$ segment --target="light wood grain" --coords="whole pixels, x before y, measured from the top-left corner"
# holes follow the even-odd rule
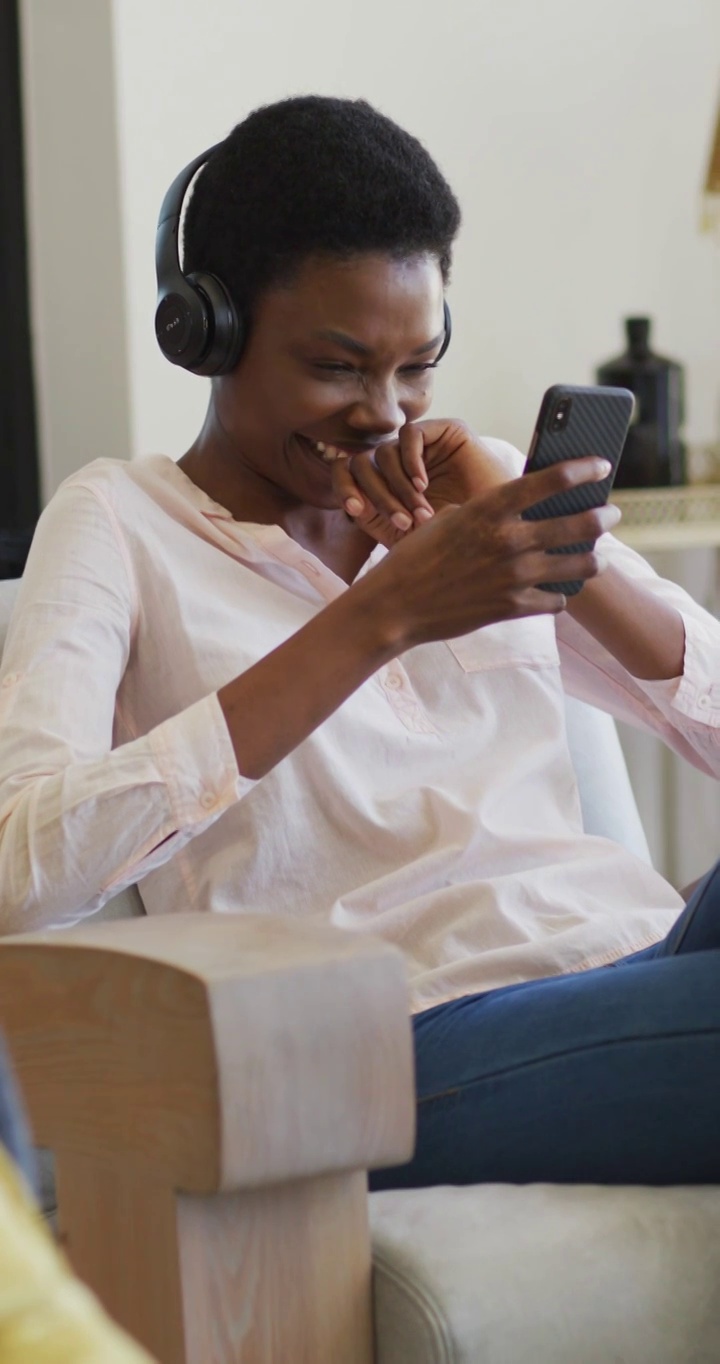
[[[179,1199],[178,1217],[189,1359],[248,1364],[372,1364],[373,1359],[371,1308],[371,1257],[367,1215],[367,1180],[363,1173],[328,1176],[210,1200],[184,1196]]]
[[[286,921],[234,916],[180,915],[101,924],[83,931],[7,938],[0,943],[0,1017],[17,1065],[38,1142],[55,1150],[86,1151],[100,1158],[117,1155],[148,1179],[158,1171],[174,1187],[198,1193],[253,1186],[340,1169],[366,1168],[406,1160],[413,1143],[412,1051],[402,956],[392,947],[335,930],[301,928]]]
[[[370,1260],[365,1169],[403,1161],[411,1154],[414,1135],[413,1061],[402,958],[391,947],[328,929],[301,929],[287,922],[233,917],[179,916],[104,924],[72,933],[7,939],[0,943],[0,1014],[39,1141],[56,1153],[61,1232],[74,1265],[115,1317],[165,1364],[370,1364],[371,1359]]]
[[[58,1152],[55,1161],[58,1202],[58,1235],[76,1273],[94,1290],[108,1312],[163,1364],[192,1364],[185,1343],[176,1211],[177,1195],[170,1186],[134,1178],[120,1164],[102,1165],[90,1156]]]
[[[240,1193],[210,1197],[176,1194],[167,1188],[132,1178],[80,1156],[59,1158],[60,1236],[76,1272],[95,1290],[109,1312],[164,1364],[365,1364],[373,1360],[370,1285],[371,1266],[365,1174],[337,1174]]]

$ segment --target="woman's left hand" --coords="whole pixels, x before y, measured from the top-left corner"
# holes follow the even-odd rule
[[[334,461],[332,470],[333,484],[345,511],[360,528],[377,541],[389,547],[431,518],[436,510],[461,504],[507,481],[510,476],[503,465],[481,440],[459,419],[433,419],[403,426],[398,441],[380,446],[373,455],[360,455]]]

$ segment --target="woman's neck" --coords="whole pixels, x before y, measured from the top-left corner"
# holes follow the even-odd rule
[[[374,541],[350,522],[342,509],[325,510],[301,503],[240,460],[230,458],[210,442],[203,441],[203,432],[177,463],[184,474],[210,498],[228,511],[234,520],[265,525],[279,525],[287,535],[323,562],[334,573],[348,583],[352,582],[374,548]]]

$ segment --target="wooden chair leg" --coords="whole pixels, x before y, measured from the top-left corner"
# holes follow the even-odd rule
[[[76,1273],[95,1291],[108,1311],[164,1364],[352,1364],[373,1364],[370,1300],[371,1257],[367,1216],[367,1180],[364,1172],[332,1174],[255,1190],[205,1196],[181,1194],[80,1156],[58,1155],[59,1234]]]

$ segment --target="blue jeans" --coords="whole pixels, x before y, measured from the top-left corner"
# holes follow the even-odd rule
[[[20,1098],[14,1080],[4,1045],[0,1036],[0,1141],[5,1147],[24,1175],[29,1186],[35,1191],[36,1185],[36,1170],[27,1126]]]
[[[523,1182],[681,1184],[720,1183],[720,861],[701,882],[665,940],[614,964],[582,973],[520,984],[441,1004],[414,1018],[418,1106],[418,1135],[415,1156],[409,1164],[371,1174],[371,1189],[450,1183]]]

